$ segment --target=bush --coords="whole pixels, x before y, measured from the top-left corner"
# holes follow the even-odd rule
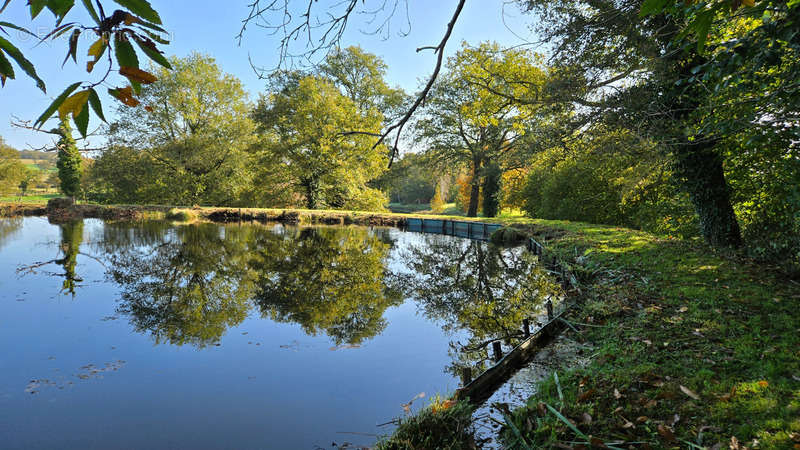
[[[377,443],[376,450],[438,449],[449,450],[476,449],[472,419],[473,407],[465,402],[459,402],[451,405],[449,401],[443,401],[437,397],[430,405],[414,415],[401,419],[393,435]]]

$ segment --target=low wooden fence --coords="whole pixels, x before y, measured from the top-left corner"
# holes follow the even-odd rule
[[[484,402],[518,370],[531,360],[536,353],[553,340],[567,323],[560,317],[567,308],[562,306],[556,314],[552,301],[548,300],[545,306],[547,316],[546,323],[536,330],[530,330],[531,319],[525,319],[521,325],[524,340],[504,355],[502,351],[502,346],[499,340],[492,343],[492,350],[495,364],[474,378],[470,368],[464,368],[462,372],[462,387],[456,391],[454,398],[467,400],[476,405]],[[447,235],[477,240],[487,241],[496,230],[500,229],[503,225],[475,222],[434,219],[410,218],[404,223],[407,231]],[[532,238],[528,238],[525,242],[527,250],[537,255],[542,266],[558,280],[564,289],[577,286],[577,280],[555,257],[548,254],[543,245]]]
[[[406,220],[406,230],[409,231],[448,235],[465,238],[479,240],[489,240],[493,232],[503,227],[502,225],[467,221],[460,221],[433,219],[410,218]]]

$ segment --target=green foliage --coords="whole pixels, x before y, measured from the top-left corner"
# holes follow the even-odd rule
[[[375,450],[437,449],[452,450],[477,449],[471,418],[475,408],[466,402],[461,402],[443,409],[441,400],[437,400],[433,403],[415,414],[400,419],[398,426],[393,435],[378,442]]]
[[[398,113],[405,100],[405,94],[401,89],[389,87],[384,80],[387,67],[381,58],[373,54],[366,52],[359,46],[351,46],[343,49],[337,48],[328,54],[319,69],[319,75],[327,78],[345,94],[353,103],[362,115],[369,114],[371,110],[376,111],[383,115],[385,120],[392,120]]]
[[[57,166],[61,192],[70,197],[77,197],[81,190],[81,180],[83,171],[80,153],[72,136],[70,127],[68,122],[63,121],[59,130],[61,137],[57,145],[58,151],[58,155]]]
[[[254,135],[255,126],[249,117],[250,108],[244,88],[238,79],[221,71],[212,58],[197,53],[182,59],[172,59],[173,70],[160,69],[158,81],[142,87],[141,99],[150,108],[146,113],[123,106],[118,109],[118,118],[110,127],[110,146],[95,163],[91,189],[97,198],[112,202],[135,203],[236,205],[249,187],[254,173],[250,168],[256,156],[251,151],[257,141]]]
[[[374,137],[363,134],[345,134],[350,129],[374,134],[380,130],[382,116],[378,111],[371,109],[365,113],[360,112],[352,100],[341,93],[334,84],[324,78],[299,74],[291,75],[283,79],[274,78],[276,90],[267,95],[262,95],[253,116],[258,123],[263,134],[275,137],[270,151],[286,160],[285,175],[294,186],[296,194],[305,198],[305,205],[310,209],[328,207],[346,209],[382,209],[387,200],[379,190],[368,187],[367,183],[386,170],[387,160],[385,147],[374,147]]]
[[[4,143],[0,136],[0,195],[7,195],[16,191],[19,186],[20,182],[24,180],[26,176],[26,167],[21,163],[19,152]]]
[[[429,204],[435,194],[436,174],[421,155],[410,153],[394,161],[391,168],[382,174],[380,178],[373,181],[374,185],[386,192],[392,202],[406,204]]]
[[[588,134],[574,140],[565,148],[554,148],[538,154],[532,160],[522,192],[523,208],[529,216],[534,217],[628,226],[664,234],[680,235],[686,237],[695,236],[697,227],[693,212],[685,196],[677,192],[669,177],[669,171],[666,161],[625,131]]]

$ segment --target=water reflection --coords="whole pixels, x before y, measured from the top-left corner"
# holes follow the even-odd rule
[[[14,217],[10,218],[4,218],[0,219],[0,249],[2,249],[5,245],[8,242],[17,234],[22,227],[23,223],[23,219],[19,217]]]
[[[157,224],[144,224],[126,233],[116,227],[111,227],[107,236],[114,236],[107,244],[116,250],[108,256],[109,264],[108,277],[122,287],[118,312],[129,317],[136,331],[150,333],[157,343],[166,342],[179,345],[186,344],[202,347],[217,342],[227,329],[238,325],[247,317],[254,288],[255,275],[248,267],[254,248],[253,228],[223,228],[209,224],[164,229]],[[120,245],[118,238],[124,236],[133,237],[133,246]]]
[[[546,272],[537,265],[537,257],[520,249],[503,249],[478,241],[458,240],[432,235],[425,235],[420,244],[410,246],[401,253],[408,268],[407,272],[394,275],[390,282],[408,298],[414,298],[425,315],[442,323],[445,330],[454,333],[460,331],[468,336],[465,342],[453,342],[451,354],[454,363],[447,369],[456,376],[460,371],[460,367],[469,366],[484,369],[489,360],[488,345],[493,341],[502,340],[510,344],[522,337],[521,325],[524,319],[533,317],[540,313],[546,299],[557,294],[559,287]]]
[[[135,331],[151,335],[155,342],[202,348],[219,342],[228,329],[238,326],[253,313],[275,322],[298,324],[306,335],[326,335],[334,345],[357,346],[382,333],[387,326],[386,310],[411,299],[424,319],[440,324],[452,337],[451,363],[445,370],[455,375],[464,365],[483,369],[489,361],[487,347],[494,339],[513,343],[521,337],[521,321],[537,315],[546,297],[556,294],[558,287],[537,264],[536,257],[519,249],[501,249],[485,243],[444,236],[413,234],[397,241],[398,230],[345,227],[298,228],[204,224],[176,226],[163,222],[103,223],[91,241],[92,250],[106,267],[106,277],[120,288],[117,313],[128,318]],[[83,221],[61,224],[60,258],[34,265],[59,264],[63,269],[63,290],[74,295],[77,282],[76,259],[83,241]]]
[[[61,289],[61,293],[67,293],[74,297],[79,283],[84,280],[76,272],[78,254],[81,254],[80,249],[83,242],[84,223],[80,220],[69,221],[56,223],[60,230],[59,257],[51,260],[43,261],[19,267],[18,274],[32,274],[45,269],[49,266],[54,265],[61,266],[62,272],[45,271],[47,275],[64,278]],[[2,245],[2,234],[8,233],[13,234],[14,228],[13,218],[9,222],[5,219],[0,222],[0,245]]]
[[[259,274],[255,299],[263,315],[275,321],[299,323],[307,334],[315,335],[323,331],[337,344],[357,345],[383,331],[387,325],[383,316],[386,309],[403,301],[399,293],[388,288],[384,282],[386,271],[385,263],[390,246],[365,229],[306,228],[301,230],[290,230],[282,235],[263,236],[251,268]]]

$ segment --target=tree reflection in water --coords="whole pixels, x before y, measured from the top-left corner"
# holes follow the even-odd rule
[[[229,328],[237,326],[253,311],[272,321],[297,324],[309,335],[325,334],[337,345],[358,345],[381,333],[387,327],[386,310],[407,300],[415,301],[424,317],[439,323],[456,338],[467,341],[451,343],[452,364],[446,369],[455,375],[465,366],[484,368],[489,358],[487,346],[493,339],[514,343],[520,336],[522,320],[536,316],[546,297],[558,294],[558,287],[537,264],[536,257],[520,249],[500,249],[486,243],[433,235],[409,235],[400,246],[393,241],[397,236],[387,230],[350,227],[295,228],[278,226],[197,224],[176,226],[163,222],[105,223],[91,245],[94,252],[103,255],[107,277],[121,287],[117,312],[128,317],[136,331],[151,334],[156,342],[203,347],[216,343]],[[41,264],[60,264],[64,269],[64,290],[72,292],[80,279],[74,271],[83,236],[83,222],[61,223],[61,258]]]
[[[145,245],[117,246],[115,242],[108,243],[117,250],[109,255],[109,278],[123,287],[118,312],[129,316],[136,331],[151,333],[157,343],[188,344],[201,347],[217,342],[229,327],[238,326],[247,316],[254,287],[254,275],[248,267],[250,255],[256,250],[252,247],[257,227],[221,227],[211,224],[205,224],[158,229],[158,224],[144,224],[143,228],[129,233],[117,231],[109,235],[126,236],[138,236]],[[154,229],[161,234],[161,239],[152,239]]]
[[[0,250],[7,243],[11,240],[22,227],[23,223],[23,219],[20,217],[0,217]]]
[[[522,336],[521,326],[524,319],[537,316],[547,299],[558,294],[560,288],[538,264],[537,257],[520,249],[502,249],[486,243],[425,234],[422,245],[412,245],[401,253],[409,271],[392,277],[391,283],[407,297],[416,299],[421,310],[428,318],[439,321],[447,332],[464,332],[468,337],[466,343],[452,343],[451,348],[452,365],[448,368],[456,377],[464,365],[484,369],[489,358],[487,346],[493,341],[502,340],[511,343]]]
[[[39,269],[51,265],[58,265],[62,267],[64,273],[50,272],[45,272],[51,276],[55,276],[64,278],[61,290],[62,293],[68,293],[74,297],[78,283],[83,281],[77,274],[76,270],[77,262],[77,256],[81,254],[80,249],[83,239],[84,224],[82,220],[73,220],[55,224],[59,226],[61,237],[59,245],[59,258],[18,267],[17,272],[21,274],[30,273],[37,273]],[[3,226],[13,231],[13,226],[9,227]]]
[[[240,325],[255,304],[264,316],[276,321],[297,323],[309,334],[325,333],[337,344],[357,344],[380,333],[387,325],[383,317],[386,308],[401,302],[400,296],[387,290],[384,283],[384,262],[390,246],[365,229],[292,229],[277,232],[258,226],[222,226],[210,224],[184,226],[173,228],[157,223],[136,225],[107,225],[103,244],[110,255],[108,277],[122,287],[119,313],[129,316],[137,331],[151,333],[157,342],[203,347],[218,341],[228,328]]]
[[[387,288],[384,282],[386,275],[386,260],[390,246],[368,230],[360,228],[308,228],[288,231],[284,236],[264,242],[254,264],[259,276],[256,300],[264,316],[279,322],[292,322],[300,324],[306,333],[312,335],[324,332],[338,345],[345,344],[356,345],[382,332],[387,325],[383,315],[387,308],[402,302],[402,298],[398,293]]]

